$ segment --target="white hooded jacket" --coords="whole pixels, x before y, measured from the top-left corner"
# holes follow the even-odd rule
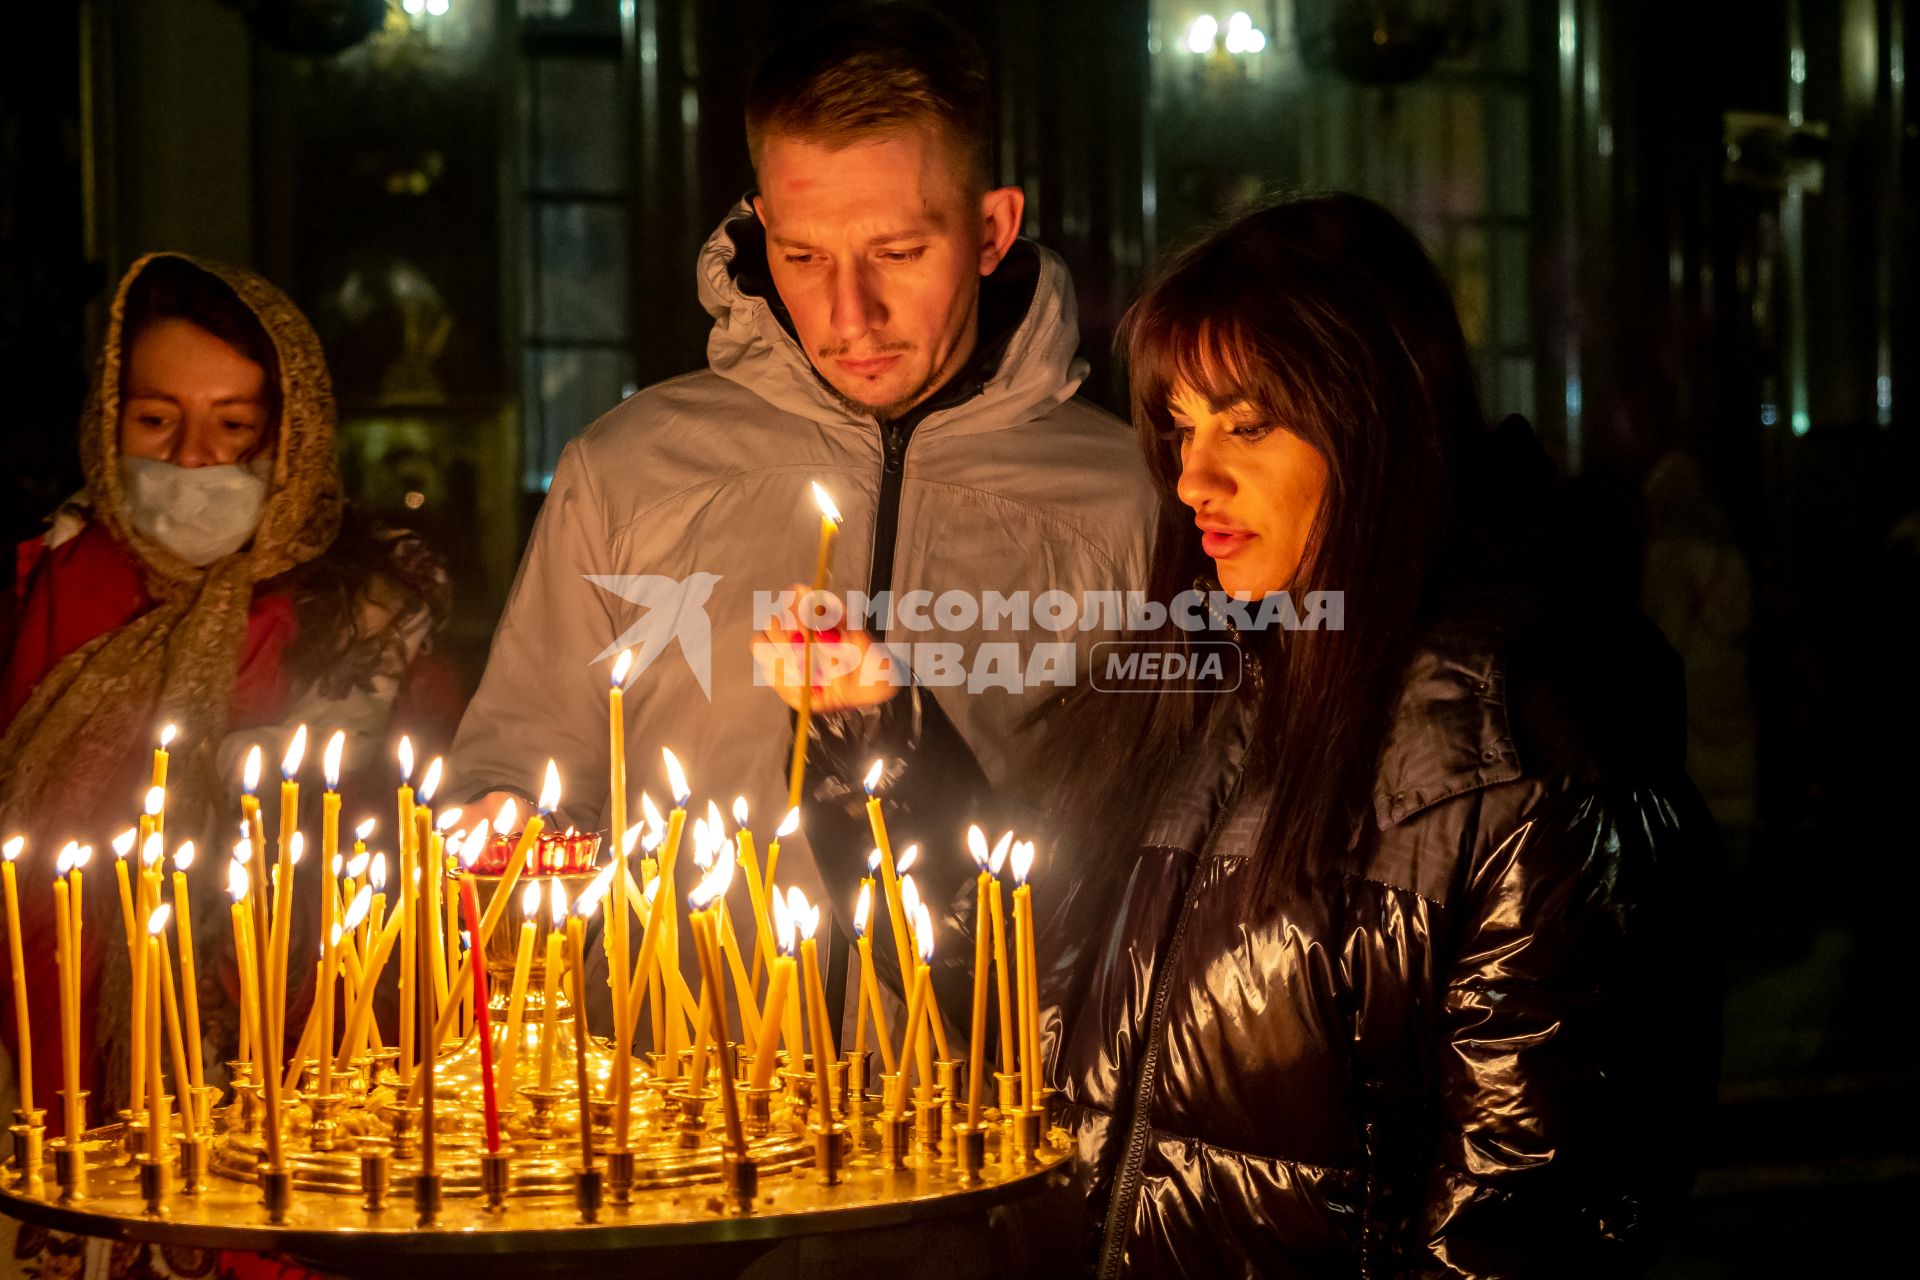
[[[757,829],[770,832],[783,811],[792,716],[772,691],[753,682],[754,595],[812,579],[820,521],[808,484],[818,480],[845,517],[831,557],[830,590],[868,589],[879,539],[891,546],[893,591],[1090,594],[1142,587],[1155,498],[1130,430],[1074,394],[1084,377],[1070,276],[1059,257],[1025,240],[983,285],[982,317],[995,283],[1006,329],[979,342],[1004,348],[976,393],[924,414],[888,478],[884,430],[834,397],[767,299],[750,284],[765,256],[758,221],[743,200],[708,240],[697,262],[700,299],[714,319],[706,370],[666,381],[630,396],[566,446],[494,639],[488,665],[452,748],[452,800],[500,789],[532,796],[547,757],[557,760],[564,783],[563,818],[585,829],[606,829],[609,786],[607,692],[612,648],[649,610],[626,595],[683,607],[674,639],[630,679],[626,696],[630,821],[638,821],[638,791],[667,794],[659,748],[670,746],[687,768],[698,806],[746,795]],[[1060,688],[969,690],[964,684],[932,690],[995,782],[1022,766],[1012,733],[1024,714]],[[906,631],[896,623],[893,641],[959,643],[971,661],[981,643],[1075,642],[1083,653],[1101,632],[1043,630]],[[700,680],[703,608],[710,651],[710,696]],[[810,858],[791,855],[780,866],[811,882]],[[1024,311],[1008,293],[1031,288]]]

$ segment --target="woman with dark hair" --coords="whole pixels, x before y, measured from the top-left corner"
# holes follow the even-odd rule
[[[1681,768],[1680,692],[1667,654],[1644,626],[1582,600],[1551,548],[1551,469],[1519,421],[1486,427],[1449,292],[1409,231],[1368,200],[1332,195],[1256,212],[1174,259],[1131,311],[1123,331],[1139,440],[1165,495],[1148,594],[1164,604],[1197,589],[1212,607],[1197,629],[1190,608],[1134,643],[1159,649],[1231,648],[1229,676],[1113,695],[1083,686],[1044,719],[1054,769],[1011,796],[992,796],[928,690],[864,686],[852,675],[818,688],[808,832],[828,882],[848,901],[867,854],[857,812],[843,804],[875,755],[884,758],[897,841],[923,841],[921,894],[956,932],[972,928],[971,866],[954,842],[967,820],[1020,825],[1039,836],[1044,1073],[1089,1174],[1090,1254],[1101,1275],[1616,1275],[1642,1269],[1690,1178],[1694,1136],[1712,1087],[1718,1011],[1696,904],[1710,834]],[[950,944],[943,1002],[964,1026],[968,945]],[[1321,625],[1257,628],[1252,621],[1296,616]]]
[[[372,762],[404,673],[445,611],[446,581],[434,557],[415,539],[379,529],[343,500],[335,464],[334,405],[321,347],[300,311],[270,283],[239,269],[165,253],[140,259],[126,275],[113,304],[95,391],[80,426],[85,489],[53,515],[48,533],[21,546],[0,659],[0,808],[8,833],[28,836],[30,854],[19,861],[25,954],[51,966],[53,850],[68,838],[101,846],[138,812],[160,726],[177,726],[167,790],[168,853],[189,838],[206,854],[194,863],[197,936],[211,956],[223,956],[226,853],[237,833],[239,760],[252,742],[277,755],[299,722],[321,735],[347,729],[349,761]],[[81,966],[83,1082],[98,1116],[126,1103],[127,964],[113,928],[87,929]],[[231,1002],[208,999],[210,1079],[233,1047]],[[57,1026],[56,983],[28,984],[34,1027]],[[36,1078],[58,1081],[59,1036],[44,1033],[34,1041]],[[86,909],[90,921],[115,918],[110,894]],[[306,956],[314,948],[297,935],[289,953]],[[109,886],[111,876],[88,876],[88,886]],[[15,1052],[11,1012],[3,1036]],[[203,964],[208,977],[232,965]]]

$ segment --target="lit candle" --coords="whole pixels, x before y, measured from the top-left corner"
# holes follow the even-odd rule
[[[161,729],[152,759],[151,786],[164,788],[167,784],[169,759],[168,749],[177,734],[177,727],[170,723]]]
[[[735,841],[735,856],[747,888],[754,926],[754,943],[753,966],[750,983],[756,988],[767,958],[773,951],[772,929],[767,910],[764,884],[760,877],[753,835],[748,823],[748,806],[744,796],[738,796],[733,803],[732,815],[736,824]],[[743,1014],[748,1006],[743,1005]]]
[[[575,1040],[575,1065],[582,1171],[591,1172],[595,1166],[587,1055],[588,1033],[586,1022],[584,979],[584,917],[576,911],[566,922],[568,953],[573,978],[571,991]],[[580,907],[590,914],[597,904],[592,895],[583,895]]]
[[[607,951],[614,1028],[626,1027],[630,985],[628,936],[627,845],[626,741],[624,707],[624,686],[632,666],[632,651],[624,648],[615,660],[610,676],[609,707],[611,836],[613,861],[619,871],[612,877],[612,908],[603,923],[603,942]],[[625,1149],[629,1139],[629,1114],[631,1102],[631,1039],[616,1035],[614,1049],[614,1107],[616,1148]]]
[[[885,1071],[890,1074],[896,1070],[896,1063],[873,965],[871,939],[868,927],[871,916],[873,885],[871,879],[863,881],[854,919],[855,936],[860,968],[856,1022],[855,1052],[865,1052],[865,1036],[869,1013],[873,1021]]]
[[[905,1114],[907,1073],[906,1060],[918,1041],[919,1047],[919,1101],[923,1108],[931,1104],[931,1077],[923,1024],[931,989],[931,974],[930,965],[933,952],[933,937],[930,919],[919,937],[920,960],[914,969],[900,1056],[900,1069],[895,1078],[891,1109],[897,1117]]]
[[[721,975],[709,975],[706,964],[699,965],[702,979],[694,1027],[693,1048],[689,1080],[690,1093],[697,1097],[705,1088],[709,1047],[707,1029],[710,1025],[712,1006],[716,997],[724,1002],[724,992],[713,985],[713,979]],[[707,907],[713,900],[710,885],[710,875],[702,878],[688,895],[690,929],[697,939],[705,935],[710,923]]]
[[[446,1009],[449,985],[445,962],[445,940],[442,933],[442,881],[444,876],[443,847],[431,807],[443,770],[443,760],[436,756],[428,766],[418,793],[419,799],[414,816],[414,848],[424,896],[420,926],[426,932],[422,963],[427,968],[420,981],[433,992],[433,998],[422,1005],[423,1017],[434,1018],[436,1011]],[[436,1027],[436,1034],[418,1047],[423,1055],[439,1053],[447,1031]]]
[[[629,991],[636,990],[647,980],[663,947],[662,933],[677,929],[677,912],[673,909],[675,865],[686,821],[685,805],[691,794],[685,775],[672,751],[662,749],[675,804],[667,823],[667,835],[659,866],[660,891],[653,894]],[[669,1079],[677,1077],[677,1066],[672,1053],[672,1024],[678,1021],[678,1013],[666,1019],[668,1032],[664,1042],[656,1040],[655,1049],[664,1053],[663,1074]],[[638,1001],[630,1001],[625,1024],[620,1030],[621,1038],[631,1041],[635,1029]],[[662,972],[663,1004],[673,1001],[673,984]]]
[[[345,740],[345,732],[337,729],[328,739],[323,758],[323,773],[325,788],[323,795],[322,864],[321,923],[320,936],[326,949],[324,968],[326,978],[325,989],[315,994],[320,1003],[319,1042],[321,1046],[319,1088],[321,1096],[331,1096],[333,1092],[334,1001],[333,984],[339,967],[338,942],[335,929],[336,863],[338,859],[339,819],[341,800],[338,790]]]
[[[761,881],[769,900],[769,924],[772,925],[771,902],[782,840],[798,831],[800,823],[800,809],[792,806],[784,817],[768,847],[766,863]],[[756,982],[758,977],[756,966]]]
[[[755,1089],[768,1089],[777,1061],[777,1049],[794,975],[795,928],[782,897],[776,893],[772,895],[773,911],[778,930],[778,952],[770,966],[768,996],[760,1021],[760,1035],[754,1049],[754,1057],[749,1086]]]
[[[484,975],[485,964],[475,964],[473,968],[473,996],[481,1058],[484,1115],[487,1149],[491,1154],[500,1150],[499,1115],[492,1040]],[[468,929],[471,934],[478,936],[480,917],[476,887],[470,875],[460,881]]]
[[[868,797],[866,804],[870,827],[877,847],[881,855],[880,868],[903,986],[913,971],[913,949],[908,933],[908,923],[902,908],[898,874],[879,798],[875,792],[884,771],[884,762],[876,759],[862,782]]]
[[[304,724],[297,727],[281,765],[282,781],[280,794],[278,855],[272,898],[272,927],[268,936],[271,955],[269,962],[270,1006],[268,1033],[277,1054],[284,1045],[287,976],[299,798],[298,772],[304,760],[308,732]]]
[[[799,806],[803,788],[811,710],[813,629],[804,628],[799,706],[790,766],[788,806],[795,809]],[[832,544],[840,522],[840,514],[826,491],[816,481],[812,486],[813,496],[822,514],[813,591],[819,592],[825,589]]]
[[[988,868],[990,857],[984,834],[977,825],[971,825],[967,832],[968,849],[979,869],[976,884],[974,967],[968,1064],[968,1125],[977,1129],[981,1122],[982,1088],[986,1062],[985,1044],[988,996],[988,975],[990,967],[990,885],[992,878]]]
[[[538,1080],[540,1091],[552,1090],[556,1042],[556,1019],[559,983],[563,956],[562,952],[564,924],[567,918],[567,899],[565,891],[558,878],[549,880],[548,896],[552,925],[547,937],[543,981],[544,1002]]]
[[[1027,841],[1016,841],[1012,847],[1011,868],[1016,885],[1013,906],[1020,997],[1023,1092],[1024,1104],[1030,1110],[1040,1105],[1040,1069],[1038,978],[1034,947],[1031,886],[1026,882],[1034,856],[1034,845]]]
[[[540,888],[538,882],[530,880],[522,893],[522,919],[509,995],[506,1029],[500,1062],[500,1076],[509,1092],[515,1088],[517,1062],[520,1050],[525,1001],[537,931],[536,919],[540,903]]]
[[[22,947],[15,862],[24,847],[24,837],[14,836],[0,846],[0,855],[5,859],[0,865],[0,874],[3,878],[16,1016],[17,1057],[20,1100],[22,1111],[31,1111],[34,1106],[31,1029],[27,1003],[28,993]]]
[[[420,1158],[422,1175],[431,1177],[437,1173],[437,1150],[435,1080],[438,1043],[431,1040],[418,1045],[421,1056],[420,1071],[414,1096],[420,1108]],[[419,1025],[426,1026],[432,1022],[433,985],[423,980],[419,982],[417,998],[420,1008],[417,1014]],[[423,925],[416,932],[416,946],[420,950],[419,965],[423,967],[433,963],[434,958],[430,953],[431,931]],[[423,901],[416,903],[422,911],[429,911],[429,904]],[[431,788],[423,788],[423,796]]]
[[[197,967],[192,928],[192,918],[187,873],[196,855],[193,841],[185,841],[178,847],[174,856],[173,890],[178,916],[177,931],[179,939],[182,995],[188,1036],[188,1054],[189,1082],[193,1111],[184,1099],[180,1110],[192,1133],[207,1127],[208,1117],[200,1111],[204,1078],[202,1029],[197,996]]]
[[[161,1021],[159,935],[164,928],[170,909],[166,903],[156,907],[147,924],[148,988],[142,1014],[147,1020],[148,1064],[148,1160],[156,1165],[162,1163],[166,1140],[167,1114],[164,1099],[160,1049]],[[136,983],[136,996],[141,996]]]
[[[60,1010],[63,1081],[64,1131],[70,1146],[76,1148],[85,1131],[79,1086],[79,1024],[76,940],[73,935],[68,883],[64,877],[70,869],[71,850],[75,846],[69,845],[60,851],[54,886],[57,960],[60,973]],[[76,1161],[80,1186],[84,1188],[84,1161]]]
[[[258,1058],[260,1041],[255,1021],[258,1005],[253,984],[257,975],[257,961],[253,951],[251,922],[247,904],[249,880],[245,863],[237,858],[229,864],[228,885],[231,927],[239,976],[240,998],[239,1058],[249,1060],[250,1065]],[[252,1073],[255,1080],[260,1077],[256,1068]]]
[[[130,857],[136,847],[136,831],[130,828],[116,836],[111,843],[115,856],[115,874],[130,965],[130,975],[137,978],[144,974],[145,944],[140,932],[143,919],[134,900],[128,868]],[[129,1092],[131,1102],[135,1104],[144,1096],[144,1018],[137,1009],[130,1009]],[[77,842],[70,842],[62,852],[77,850]],[[139,830],[144,832],[148,826],[143,816]]]
[[[419,873],[413,844],[414,822],[414,793],[411,784],[415,761],[410,737],[404,735],[396,748],[401,780],[397,790],[397,825],[396,836],[400,878],[398,914],[400,921],[399,954],[399,1071],[411,1074],[416,1066],[417,962],[414,934]]]
[[[336,1061],[336,1070],[345,1070],[357,1053],[370,1025],[372,1006],[379,980],[386,963],[402,933],[403,917],[397,909],[391,915],[375,939],[354,1004],[345,1022],[346,1029]]]
[[[1016,1042],[1014,1006],[1010,992],[1010,975],[1001,883],[999,875],[1009,851],[1013,832],[1007,831],[996,843],[989,857],[991,928],[995,962],[997,999],[1002,1073],[1012,1075],[1016,1068]]]
[[[791,908],[801,936],[801,966],[805,981],[807,1021],[810,1025],[815,1071],[815,1091],[819,1126],[824,1133],[832,1126],[832,1102],[829,1084],[829,1069],[837,1054],[821,983],[816,936],[821,914],[817,905],[808,904],[798,888],[790,888],[789,897],[797,900],[797,904]]]
[[[911,845],[902,853],[899,867],[903,873],[900,877],[903,912],[909,924],[908,937],[911,943],[917,936],[915,921],[929,918],[912,875],[904,873],[906,867],[912,864],[919,852],[919,845]],[[939,1061],[952,1061],[953,1057],[943,1021],[936,1003],[929,1008],[928,1026]]]

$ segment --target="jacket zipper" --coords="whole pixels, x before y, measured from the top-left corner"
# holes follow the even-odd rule
[[[916,423],[905,425],[896,423],[881,426],[883,461],[875,518],[871,567],[868,594],[870,599],[878,598],[881,592],[890,591],[902,489],[904,455]]]
[[[1137,1080],[1126,1148],[1108,1211],[1098,1275],[1104,1280],[1119,1276],[1133,1205],[1138,1193],[1150,1123],[1152,1089],[1155,1082],[1167,1008],[1175,966],[1173,962],[1201,889],[1206,862],[1232,814],[1244,776],[1244,762],[1238,771],[1194,861],[1191,875],[1155,987],[1145,1056]]]

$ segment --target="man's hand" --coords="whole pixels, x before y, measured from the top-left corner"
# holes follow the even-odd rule
[[[826,712],[879,706],[898,692],[899,685],[885,678],[875,679],[867,661],[874,642],[865,631],[847,628],[827,628],[815,631],[789,630],[771,624],[752,644],[762,683],[772,688],[791,709],[799,710],[807,638],[811,634],[811,711]]]

